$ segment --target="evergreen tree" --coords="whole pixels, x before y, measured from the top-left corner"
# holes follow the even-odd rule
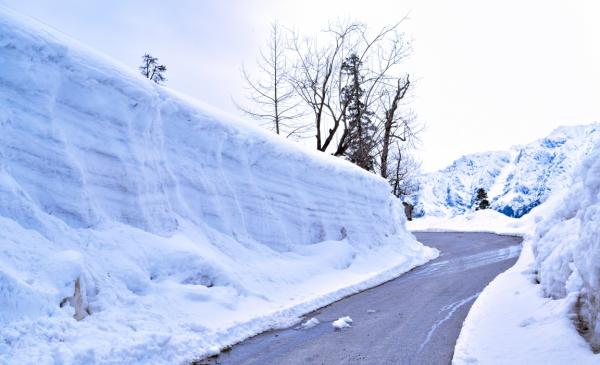
[[[475,202],[476,210],[485,209],[489,208],[490,204],[488,198],[487,193],[484,188],[479,188],[476,193],[476,197]]]
[[[354,52],[346,58],[342,64],[341,69],[342,74],[347,78],[347,84],[342,89],[342,104],[347,105],[346,111],[343,117],[347,127],[347,148],[344,155],[351,161],[364,169],[370,171],[374,171],[374,162],[375,158],[374,153],[376,127],[370,118],[374,115],[367,109],[363,100],[364,91],[362,87],[363,81],[361,74],[361,70],[362,62],[356,54]]]
[[[158,63],[158,58],[152,56],[146,53],[142,57],[143,62],[139,69],[142,75],[158,84],[165,82],[167,80],[164,74],[167,70],[166,66]]]

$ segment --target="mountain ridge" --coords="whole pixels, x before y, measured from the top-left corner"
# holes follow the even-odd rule
[[[583,159],[600,139],[600,123],[594,122],[589,124],[557,127],[549,135],[524,145],[516,145],[505,151],[492,151],[475,153],[462,156],[443,169],[419,176],[417,192],[409,197],[408,201],[415,206],[414,216],[419,217],[427,215],[440,216],[453,216],[474,210],[475,191],[479,188],[484,188],[488,194],[492,209],[511,217],[521,217],[546,200],[551,192],[555,189],[567,186],[570,174],[579,161]]]

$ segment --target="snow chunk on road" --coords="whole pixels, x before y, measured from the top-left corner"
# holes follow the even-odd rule
[[[317,318],[313,317],[305,322],[300,326],[302,330],[303,329],[309,329],[314,327],[318,325],[320,322]]]
[[[340,330],[343,328],[347,328],[352,326],[353,321],[349,316],[345,316],[343,317],[342,317],[333,322],[332,325],[336,330]]]

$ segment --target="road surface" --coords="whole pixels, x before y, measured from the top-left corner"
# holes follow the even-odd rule
[[[441,250],[440,257],[393,280],[376,287],[348,297],[306,315],[304,319],[317,318],[321,323],[309,329],[292,328],[267,332],[244,341],[218,356],[198,361],[193,364],[222,365],[236,364],[251,365],[283,365],[306,364],[326,365],[349,364],[449,364],[463,322],[474,300],[482,290],[493,278],[513,265],[521,249],[521,238],[482,233],[416,233],[418,241]],[[336,331],[331,323],[342,316],[349,316],[353,319],[352,327]]]

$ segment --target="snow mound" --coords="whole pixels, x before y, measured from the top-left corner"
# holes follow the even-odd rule
[[[352,326],[353,320],[348,316],[344,316],[332,322],[332,326],[337,330],[340,330],[344,328],[348,328]]]
[[[70,39],[0,7],[0,293],[0,364],[174,364],[216,353],[219,349],[265,330],[295,323],[299,316],[342,297],[390,279],[437,256],[437,251],[422,246],[406,231],[402,207],[390,193],[387,182],[341,160],[301,148],[151,82]]]
[[[415,205],[414,216],[452,216],[474,211],[474,199],[477,189],[483,188],[488,192],[491,208],[511,217],[521,217],[548,199],[552,192],[568,188],[569,178],[582,159],[589,154],[593,147],[600,139],[600,122],[587,125],[559,127],[546,137],[523,146],[514,146],[508,151],[485,152],[467,155],[462,157],[443,170],[420,176],[419,190],[409,200]]]

